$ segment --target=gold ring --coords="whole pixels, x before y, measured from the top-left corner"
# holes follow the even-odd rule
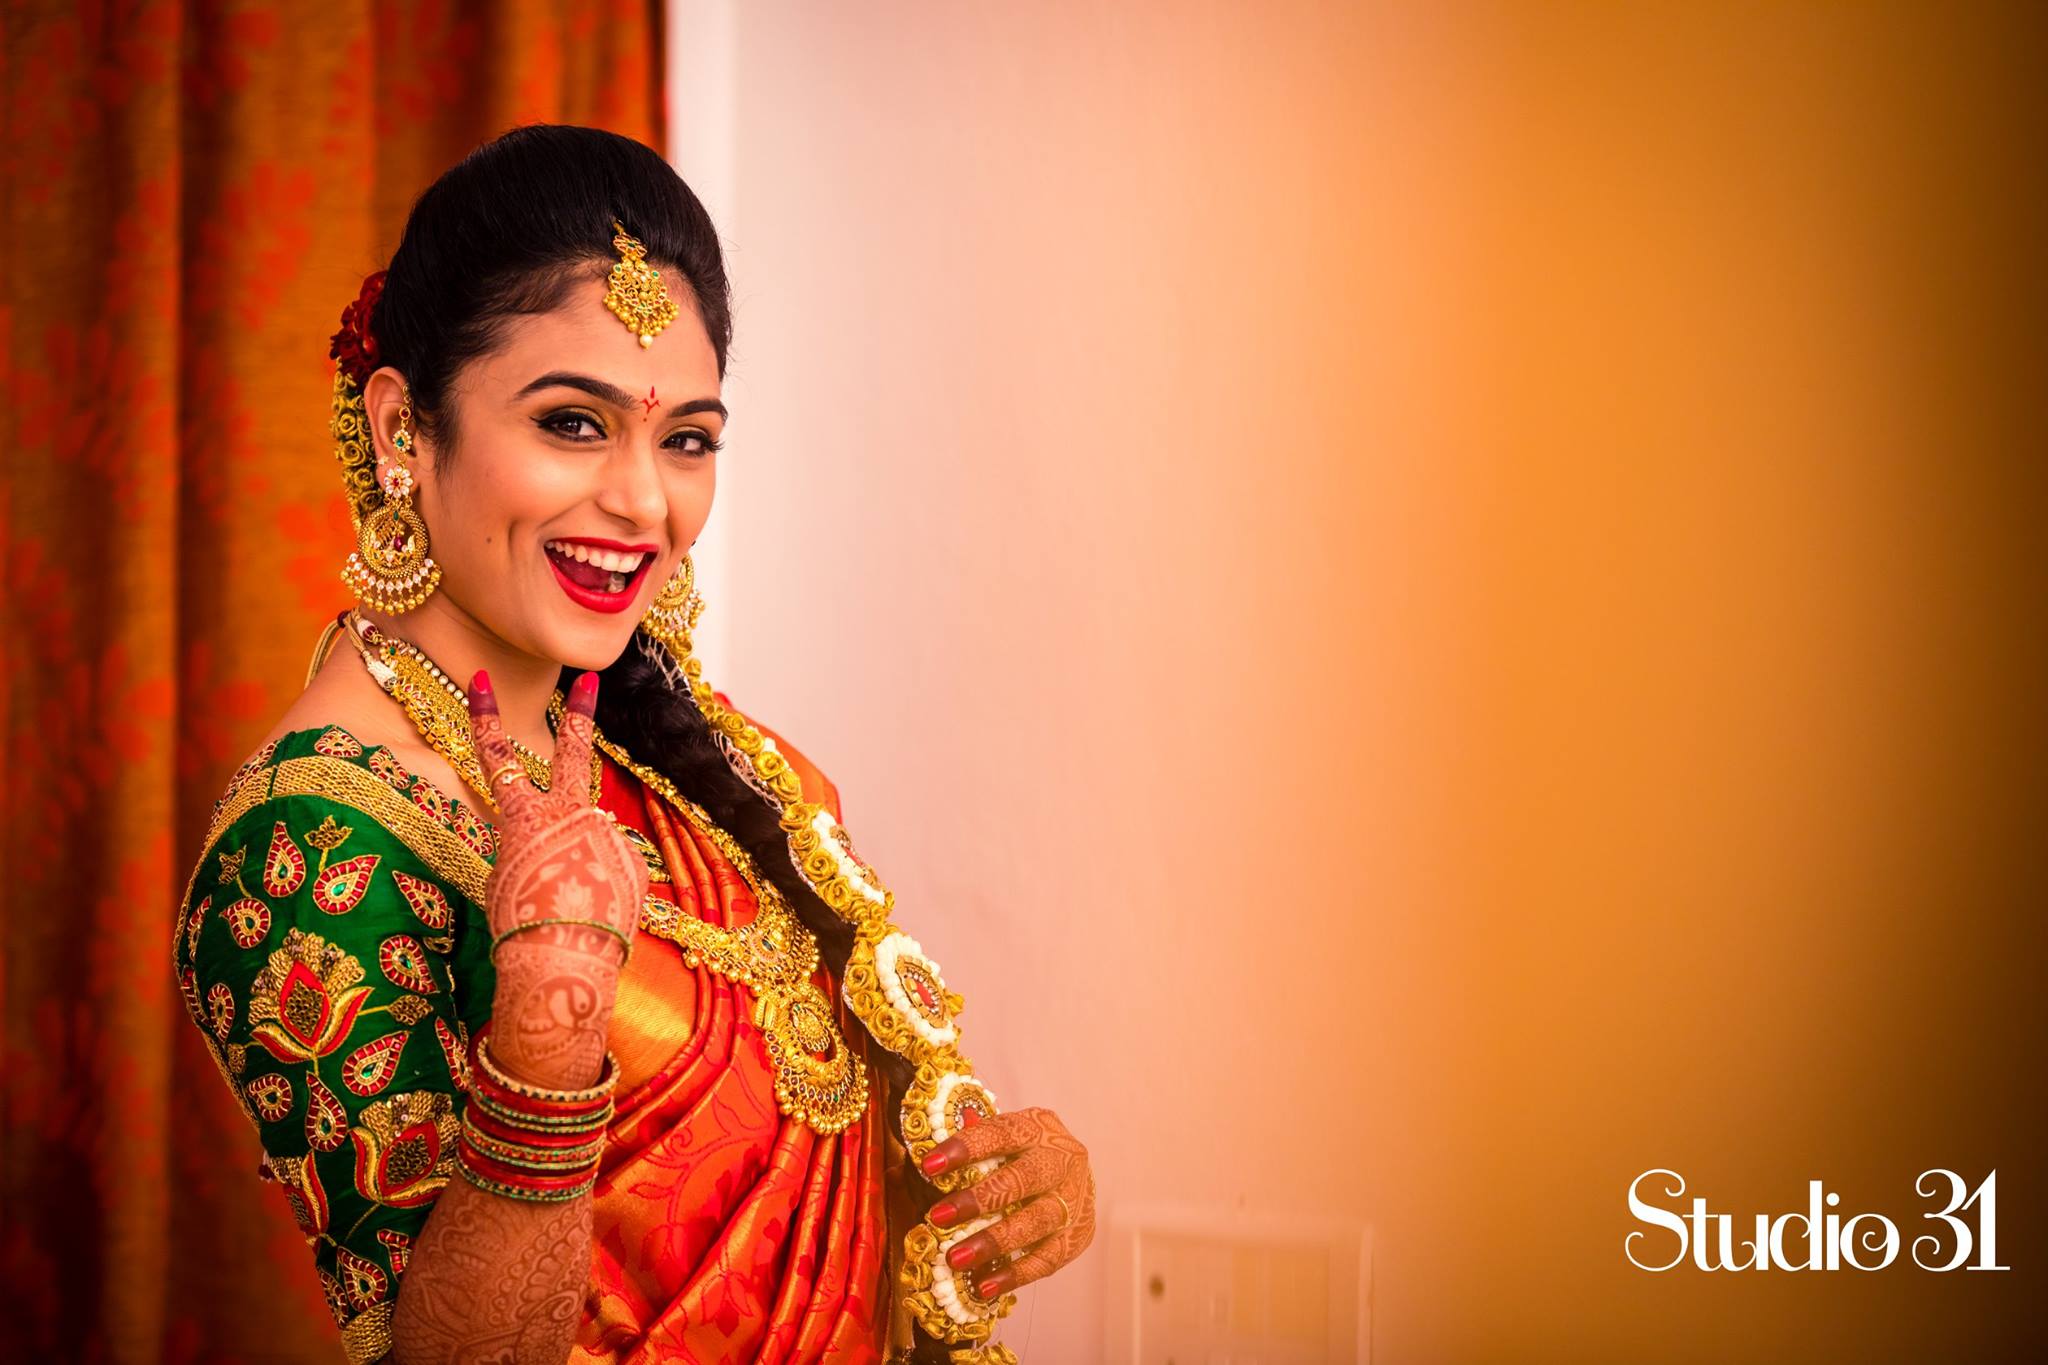
[[[1055,1231],[1063,1230],[1072,1224],[1072,1211],[1066,1200],[1056,1191],[1048,1191],[1049,1195],[1060,1202],[1064,1215],[1063,1221]]]
[[[489,785],[494,788],[507,782],[524,771],[524,764],[514,758],[493,771],[489,777]]]

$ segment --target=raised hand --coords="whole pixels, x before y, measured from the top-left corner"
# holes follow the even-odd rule
[[[500,807],[499,856],[485,896],[498,982],[488,1044],[493,1062],[518,1078],[549,1087],[587,1087],[601,1072],[619,972],[637,925],[649,878],[644,861],[606,815],[590,804],[587,783],[598,678],[590,671],[577,678],[557,733],[550,791],[534,788],[509,741],[487,675],[479,672],[468,691],[472,734],[491,799]]]
[[[1095,1225],[1095,1191],[1086,1149],[1049,1109],[1029,1107],[979,1122],[935,1147],[922,1164],[929,1175],[993,1157],[1005,1158],[985,1179],[945,1196],[927,1214],[931,1222],[941,1227],[1010,1208],[998,1222],[963,1240],[947,1254],[953,1268],[969,1274],[976,1293],[986,1300],[1041,1278],[1076,1258],[1093,1240]]]

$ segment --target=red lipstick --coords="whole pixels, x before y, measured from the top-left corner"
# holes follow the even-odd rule
[[[627,579],[620,591],[612,592],[587,587],[574,581],[563,568],[561,560],[551,551],[543,550],[555,579],[565,594],[578,605],[602,614],[614,614],[627,610],[637,599],[641,582],[656,559],[659,547],[647,544],[631,545],[611,540],[591,537],[554,537],[550,540],[561,543],[582,545],[625,553],[641,553],[646,557]]]

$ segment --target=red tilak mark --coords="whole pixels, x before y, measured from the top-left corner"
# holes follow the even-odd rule
[[[655,394],[655,389],[651,386],[647,399],[643,400],[643,405],[646,409],[647,415],[651,415],[653,411],[658,405],[658,400]]]

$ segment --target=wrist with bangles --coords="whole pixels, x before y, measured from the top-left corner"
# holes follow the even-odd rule
[[[594,1189],[608,1127],[615,1112],[616,1060],[608,1051],[597,1082],[583,1089],[557,1089],[530,1084],[507,1075],[492,1059],[483,1032],[472,1041],[471,1092],[463,1113],[456,1148],[458,1169],[470,1183],[487,1192],[523,1201],[556,1202],[578,1198]]]
[[[559,917],[524,921],[496,934],[490,942],[488,958],[495,966],[499,946],[514,936],[530,930],[560,926],[576,926],[594,928],[617,939],[622,946],[621,967],[631,958],[632,940],[622,929],[608,922],[589,918]]]

